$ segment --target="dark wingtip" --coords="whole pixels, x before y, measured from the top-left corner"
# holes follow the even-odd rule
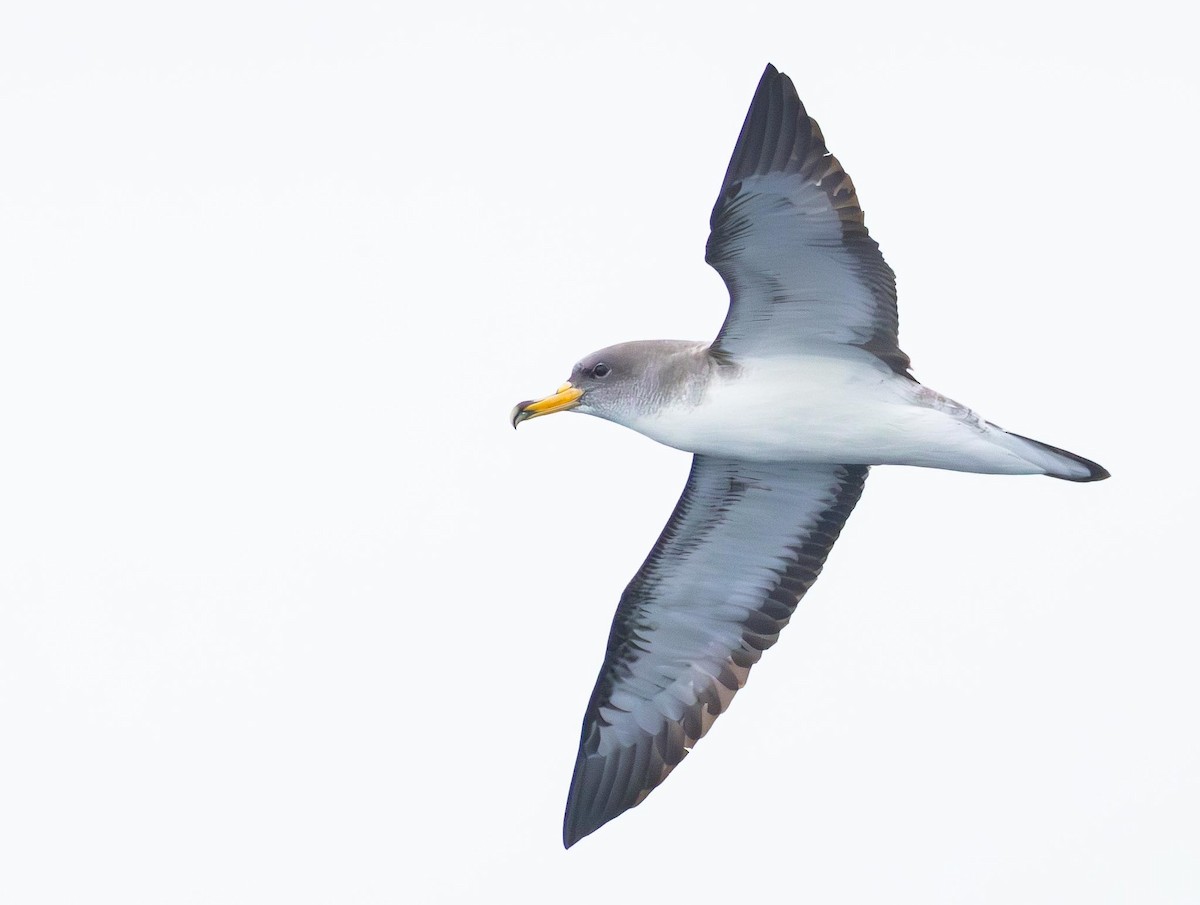
[[[578,812],[574,812],[569,808],[564,818],[563,830],[562,834],[564,849],[569,849],[578,842],[596,831],[620,813],[602,816],[597,820],[593,814],[590,819],[585,815]]]
[[[756,102],[765,103],[770,94],[774,84],[783,80],[791,81],[772,64],[768,62],[761,76],[751,103],[752,108]]]
[[[593,826],[583,826],[579,814],[569,804],[564,817],[562,836],[564,849],[569,849],[575,844],[599,828],[600,824]]]
[[[636,805],[664,779],[670,768],[665,769],[659,749],[651,738],[643,744],[618,748],[607,755],[585,754],[586,740],[582,740],[573,773],[563,820],[563,844],[568,848]]]
[[[562,834],[564,849],[569,849],[579,841],[597,830],[617,814],[606,815],[597,812],[593,799],[591,807],[585,807],[582,800],[586,769],[586,755],[581,751],[577,757],[564,814]],[[595,799],[597,790],[592,788],[589,798]]]
[[[786,172],[790,160],[803,161],[813,133],[811,122],[790,78],[769,62],[763,72],[744,120],[722,183],[722,187],[710,219],[710,227],[715,227],[727,194],[741,179],[753,174],[763,174],[782,167]]]

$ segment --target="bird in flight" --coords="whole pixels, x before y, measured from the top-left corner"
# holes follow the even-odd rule
[[[586,708],[564,821],[563,837],[566,848],[640,802],[663,781],[728,706],[764,650],[772,646],[820,570],[861,493],[870,465],[910,465],[989,474],[1040,474],[1081,483],[1109,477],[1100,465],[1072,453],[1007,431],[913,379],[908,356],[899,348],[895,276],[869,235],[853,184],[808,115],[789,78],[768,65],[757,87],[711,216],[706,261],[720,273],[731,295],[728,315],[712,343],[667,340],[628,342],[583,357],[554,394],[515,406],[511,424],[562,411],[580,412],[615,422],[694,456],[684,491],[660,537],[620,598],[597,682]]]

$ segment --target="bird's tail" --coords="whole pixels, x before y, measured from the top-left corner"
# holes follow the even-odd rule
[[[1007,431],[997,428],[1003,434],[1003,438],[995,438],[1012,451],[1043,471],[1048,476],[1075,482],[1086,482],[1099,481],[1110,477],[1110,473],[1099,464],[1071,452]]]

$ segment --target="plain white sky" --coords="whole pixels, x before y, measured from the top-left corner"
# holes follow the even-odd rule
[[[503,4],[239,3],[8,3],[0,14],[0,899],[7,903],[652,902],[1173,903],[1200,899],[1200,675],[1195,580],[1197,80],[1194,43],[1174,4],[941,3]],[[617,597],[658,533],[682,487],[688,457],[596,420],[563,416],[509,429],[510,405],[556,387],[580,355],[621,339],[713,336],[725,312],[724,286],[702,260],[709,211],[756,81],[768,60],[788,72],[859,189],[870,227],[899,276],[903,343],[920,379],[1008,427],[1099,460],[1115,477],[1100,485],[877,468],[822,578],[730,712],[648,802],[564,853],[559,828],[579,728]]]

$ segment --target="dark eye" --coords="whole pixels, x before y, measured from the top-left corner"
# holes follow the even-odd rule
[[[610,372],[610,367],[604,363],[598,363],[592,368],[591,375],[596,378],[605,378]]]

